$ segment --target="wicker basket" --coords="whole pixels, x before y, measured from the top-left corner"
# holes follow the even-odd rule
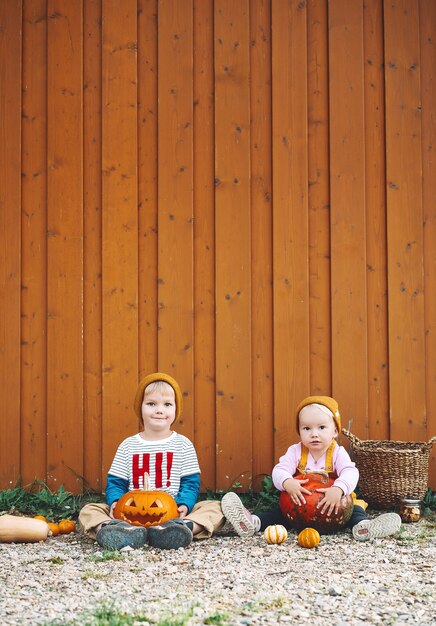
[[[404,497],[422,499],[426,493],[428,482],[428,471],[430,450],[436,440],[434,436],[428,443],[422,442],[411,442],[372,440],[361,440],[346,429],[342,429],[342,433],[349,438],[352,445],[352,454],[360,475],[359,484],[361,495],[372,507],[380,509],[392,508],[398,506],[399,498]]]

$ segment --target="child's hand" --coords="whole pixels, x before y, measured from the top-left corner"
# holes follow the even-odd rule
[[[318,492],[323,492],[325,497],[321,499],[317,506],[318,509],[321,508],[321,513],[327,512],[329,516],[334,510],[337,514],[340,508],[340,504],[343,494],[342,488],[333,486],[328,488],[322,488],[315,490]]]
[[[114,510],[118,501],[114,501],[116,502],[113,502],[110,508],[109,516],[113,519],[114,519],[114,514],[113,516]]]
[[[185,505],[181,505],[178,507],[179,517],[183,519],[187,515],[188,511],[188,507]]]
[[[307,483],[309,479],[305,479],[300,481],[293,478],[289,478],[283,482],[283,486],[284,490],[288,493],[291,499],[294,503],[298,505],[306,503],[304,496],[304,494],[310,495],[312,493],[304,487],[303,488],[303,484]]]

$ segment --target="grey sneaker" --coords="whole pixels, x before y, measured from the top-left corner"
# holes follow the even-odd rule
[[[371,539],[387,537],[398,532],[401,526],[401,519],[399,515],[395,513],[387,513],[381,515],[376,518],[369,520],[363,520],[353,527],[352,532],[355,539],[359,541],[366,541]]]
[[[148,529],[148,546],[161,549],[176,549],[189,546],[193,538],[192,530],[181,520],[179,521],[171,520],[161,525],[155,526],[150,526]]]
[[[252,520],[251,515],[245,508],[242,502],[237,494],[233,492],[228,492],[223,497],[221,501],[221,508],[224,516],[231,525],[233,529],[240,537],[245,538],[253,536],[255,532],[255,527]]]
[[[96,536],[96,541],[103,549],[112,551],[116,550],[120,550],[125,547],[129,546],[136,549],[142,547],[147,544],[147,529],[141,526],[134,526],[122,520],[112,520],[101,527]]]

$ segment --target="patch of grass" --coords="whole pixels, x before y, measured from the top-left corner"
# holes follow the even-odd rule
[[[72,621],[51,621],[46,623],[46,626],[75,626],[78,624],[83,624],[83,626],[132,626],[138,624],[147,624],[150,626],[185,626],[192,615],[189,613],[180,617],[171,617],[160,619],[156,619],[143,615],[126,613],[117,609],[112,605],[107,605],[103,604],[92,611],[86,611],[79,615]]]
[[[48,559],[46,560],[52,565],[61,565],[65,562],[64,561],[61,557],[56,556]]]
[[[228,624],[228,613],[223,613],[217,612],[213,614],[204,619],[204,624],[210,625],[214,625],[223,626],[227,624]]]
[[[74,495],[66,491],[62,485],[57,491],[51,490],[43,481],[35,481],[26,487],[19,484],[12,489],[9,489],[0,491],[0,514],[5,513],[15,514],[18,513],[28,516],[42,515],[46,517],[48,521],[55,522],[65,518],[69,519],[73,518],[77,518],[79,512],[84,505],[89,502],[99,502],[104,501],[104,495],[88,491],[79,495]]]
[[[100,554],[92,554],[88,556],[86,560],[94,562],[120,561],[124,559],[124,555],[118,551],[105,550]]]
[[[431,511],[436,511],[436,492],[435,492],[430,488],[428,488],[426,493],[422,501],[423,505],[423,511],[425,515],[430,515]]]
[[[273,484],[271,476],[265,474],[262,479],[260,491],[256,493],[251,484],[246,492],[241,492],[242,485],[236,478],[233,482],[230,490],[207,490],[205,494],[201,494],[200,499],[217,500],[221,500],[223,496],[229,491],[237,491],[245,507],[252,512],[262,512],[278,506],[280,493]]]

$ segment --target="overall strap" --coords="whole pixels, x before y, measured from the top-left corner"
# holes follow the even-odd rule
[[[326,456],[325,469],[328,473],[333,473],[333,455],[334,449],[336,445],[336,440],[334,439],[326,452]],[[309,451],[307,447],[302,444],[302,452],[301,457],[297,466],[297,470],[302,474],[305,470],[307,464],[308,456]]]

